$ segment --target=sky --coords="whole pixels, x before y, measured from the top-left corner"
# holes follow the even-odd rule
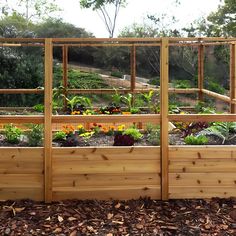
[[[177,26],[181,28],[188,26],[192,22],[202,16],[207,16],[211,12],[217,10],[218,5],[220,4],[220,0],[180,0],[181,4],[177,7],[173,4],[174,0],[127,0],[128,4],[125,8],[121,8],[118,17],[117,21],[117,25],[115,35],[116,36],[121,32],[124,27],[132,25],[134,23],[138,23],[142,24],[147,14],[152,14],[159,15],[163,13],[167,13],[171,16],[174,15],[178,21]],[[79,0],[57,0],[58,5],[64,10],[60,13],[60,17],[64,19],[65,21],[73,24],[80,28],[84,28],[88,31],[92,33],[97,37],[109,37],[108,33],[103,22],[97,13],[89,9],[81,9],[79,4]]]

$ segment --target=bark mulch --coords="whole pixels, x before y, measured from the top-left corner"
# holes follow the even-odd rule
[[[48,204],[28,200],[14,201],[6,201],[0,202],[0,235],[48,235],[71,236],[94,235],[108,236],[123,235],[129,236],[138,235],[169,235],[180,236],[214,235],[221,236],[232,235],[236,235],[236,198],[223,199],[216,198],[209,200],[181,200],[159,201],[144,199],[125,201],[85,201],[71,200]]]

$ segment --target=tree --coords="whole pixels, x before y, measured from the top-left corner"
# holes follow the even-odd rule
[[[28,24],[32,21],[34,21],[41,20],[46,18],[51,14],[56,12],[60,10],[58,6],[56,5],[55,0],[17,0],[14,2],[12,1],[11,3],[7,1],[5,3],[1,3],[0,8],[1,6],[2,15],[8,16],[9,15],[16,14],[20,15],[26,19],[27,24]]]
[[[236,0],[225,0],[223,5],[219,6],[217,11],[212,13],[208,16],[209,26],[211,30],[212,35],[217,36],[227,36],[227,37],[231,36],[235,37],[236,35]]]
[[[80,0],[80,6],[83,8],[92,8],[93,11],[97,11],[99,15],[103,20],[106,28],[109,34],[110,39],[111,38],[114,36],[114,32],[115,30],[117,17],[121,6],[125,6],[126,2],[126,0]],[[113,14],[110,14],[108,9],[110,8],[112,7],[115,9],[114,10]]]

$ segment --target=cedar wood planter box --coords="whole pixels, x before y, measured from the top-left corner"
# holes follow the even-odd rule
[[[161,199],[161,182],[160,147],[78,147],[64,148],[53,148],[52,153],[52,201],[67,199],[137,199],[140,197],[149,197],[153,199]],[[203,198],[236,196],[236,147],[232,146],[169,146],[169,168],[168,172],[169,180],[169,198]],[[1,173],[0,184],[0,200],[29,198],[35,200],[44,200],[44,148],[14,147],[4,147],[0,149],[0,169]]]

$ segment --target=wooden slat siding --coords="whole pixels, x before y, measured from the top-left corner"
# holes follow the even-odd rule
[[[170,173],[169,175],[170,181],[172,186],[196,186],[203,187],[212,186],[216,186],[224,188],[224,186],[232,187],[236,187],[236,177],[235,173],[224,173],[222,176],[222,173],[183,173],[179,172],[177,173]]]
[[[151,197],[156,199],[160,199],[160,147],[103,147],[99,148],[93,147],[86,147],[82,148],[53,148],[53,200],[64,199],[68,198],[89,199],[93,198],[100,199],[126,199],[137,198],[146,196]]]
[[[43,176],[44,171],[43,160],[43,148],[25,148],[1,147],[0,156],[0,200],[5,200],[10,199],[14,200],[18,199],[27,198],[34,200],[43,200],[43,191],[44,187]]]
[[[43,174],[44,170],[43,165],[43,148],[15,148],[1,147],[0,156],[0,174]],[[1,178],[0,181],[1,183]]]
[[[198,88],[199,90],[198,95],[198,99],[201,101],[203,101],[203,94],[202,89],[203,89],[204,73],[204,46],[202,45],[201,44],[198,48]]]
[[[214,122],[218,121],[229,122],[235,122],[236,120],[236,114],[170,114],[168,115],[169,121],[177,121],[182,122],[197,121],[195,122],[199,121]]]
[[[80,160],[103,160],[107,158],[111,160],[134,160],[138,159],[145,160],[160,160],[160,147],[149,146],[145,147],[140,146],[130,147],[124,147],[119,147],[67,147],[59,148],[55,147],[53,148],[52,153],[54,158],[66,157],[75,158],[80,158]]]
[[[65,88],[64,96],[67,97],[68,81],[68,46],[64,45],[62,48],[63,60],[63,83],[62,83],[64,88]],[[63,98],[64,110],[66,110],[67,106],[67,102],[66,98]]]
[[[151,174],[153,173],[147,174],[148,173],[139,174],[135,175],[130,173],[126,174],[106,174],[102,173],[104,174],[82,174],[62,175],[58,174],[53,176],[53,188],[58,187],[76,187],[80,188],[91,187],[101,187],[108,186],[106,187],[117,186],[124,186],[137,185],[135,186],[144,185],[159,185],[160,187],[160,178],[159,174]]]
[[[168,197],[168,141],[168,108],[168,96],[169,68],[169,48],[168,43],[169,43],[167,38],[163,38],[162,40],[161,51],[161,62],[160,64],[161,78],[160,82],[161,86],[161,105],[160,109],[161,123],[161,167],[162,186],[161,184],[162,192],[162,199],[167,201]]]
[[[43,189],[38,189],[24,188],[20,187],[20,188],[15,187],[11,189],[9,188],[0,188],[0,200],[16,200],[25,199],[29,199],[37,201],[43,201],[44,199]]]
[[[185,146],[169,147],[170,150],[169,155],[169,181],[170,179],[169,194],[170,198],[203,198],[236,196],[236,147],[230,145],[224,146],[218,146]]]
[[[68,115],[59,115],[61,116],[53,115],[52,118],[52,122],[55,123],[69,123],[67,122],[74,123],[101,123],[117,123],[125,121],[126,122],[141,122],[152,123],[156,124],[160,123],[160,115],[158,114],[149,114],[145,115],[139,114],[141,115],[85,115],[87,116],[81,115],[72,115],[74,116]]]
[[[44,160],[45,182],[44,180],[45,188],[45,202],[51,202],[52,200],[52,95],[53,91],[52,91],[53,69],[53,50],[52,39],[46,39],[45,42],[45,79],[44,84],[45,82],[44,107],[45,107],[44,112]]]
[[[161,198],[160,193],[160,187],[154,186],[145,186],[144,188],[140,186],[131,186],[124,188],[123,186],[121,187],[111,187],[113,188],[104,187],[103,189],[99,188],[93,188],[95,187],[82,189],[66,188],[56,188],[54,192],[53,193],[53,197],[54,201],[57,201],[65,199],[79,199],[84,200],[88,199],[107,200],[113,199],[118,200],[123,200],[138,199],[141,197],[149,197],[153,199],[159,199]]]
[[[235,99],[236,99],[236,42],[230,46],[230,96],[231,102]],[[236,105],[233,103],[231,103],[230,108],[230,112],[233,114],[235,114],[236,112]]]
[[[144,160],[126,160],[122,161],[116,160],[117,161],[111,160],[105,161],[80,161],[75,158],[70,158],[59,158],[53,162],[53,173],[56,174],[83,174],[99,174],[103,173],[110,174],[135,173],[135,174],[142,173],[160,173],[160,162],[156,160],[152,160],[148,161]]]
[[[230,97],[223,95],[210,91],[206,89],[202,89],[202,92],[207,95],[212,97],[223,101],[226,102],[230,103],[231,99],[230,101]]]
[[[215,197],[224,198],[228,198],[234,196],[236,196],[236,188],[228,187],[227,186],[222,188],[222,187],[211,186],[205,187],[200,187],[198,188],[194,186],[178,187],[174,186],[170,186],[170,190],[169,197],[172,199],[185,199],[190,198],[188,199],[199,198],[203,198],[203,199]]]

